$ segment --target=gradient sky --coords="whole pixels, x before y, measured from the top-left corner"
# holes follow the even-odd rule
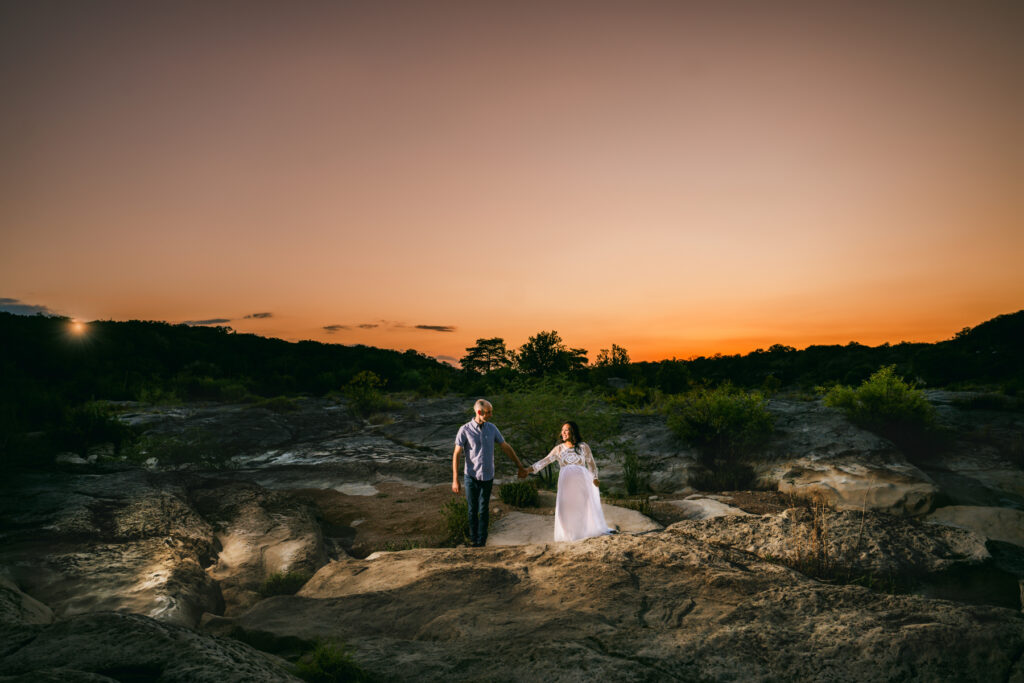
[[[499,336],[515,347],[540,330],[557,330],[568,344],[595,352],[617,342],[637,360],[747,351],[777,343],[802,347],[815,343],[936,341],[997,315],[1024,309],[1024,3],[1018,2],[426,2],[56,2],[0,1],[0,303],[91,319],[213,320],[262,335],[407,349],[457,359],[476,338]]]

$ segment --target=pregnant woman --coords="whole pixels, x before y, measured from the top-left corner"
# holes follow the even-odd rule
[[[535,463],[528,470],[535,474],[557,460],[560,466],[557,490],[554,535],[554,541],[572,541],[612,533],[606,523],[600,500],[598,471],[590,448],[581,438],[578,426],[569,420],[562,425],[561,432],[562,443],[555,446],[545,458]]]

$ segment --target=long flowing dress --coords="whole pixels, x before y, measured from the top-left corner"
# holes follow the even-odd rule
[[[545,458],[533,464],[530,469],[534,474],[557,460],[560,466],[556,500],[554,534],[554,541],[572,541],[612,533],[605,520],[601,504],[599,491],[594,482],[598,477],[598,470],[589,446],[581,442],[576,449],[563,443],[555,446]]]

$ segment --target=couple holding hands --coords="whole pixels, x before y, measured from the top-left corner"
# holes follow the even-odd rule
[[[486,545],[489,514],[489,503],[494,476],[494,448],[496,443],[517,466],[520,480],[536,473],[557,460],[560,466],[555,513],[554,541],[571,541],[612,533],[606,523],[600,501],[598,471],[590,448],[581,438],[578,425],[568,420],[561,427],[561,440],[546,457],[525,468],[512,447],[505,441],[497,427],[490,422],[493,412],[492,403],[480,398],[474,405],[474,418],[460,428],[455,439],[452,489],[456,494],[466,490],[470,537],[473,548]],[[463,478],[459,476],[459,456],[465,454]]]

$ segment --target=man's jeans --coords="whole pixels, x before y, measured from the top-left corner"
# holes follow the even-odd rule
[[[489,519],[489,501],[491,494],[493,480],[482,481],[465,474],[464,485],[466,496],[470,539],[473,546],[482,546],[486,543]]]

